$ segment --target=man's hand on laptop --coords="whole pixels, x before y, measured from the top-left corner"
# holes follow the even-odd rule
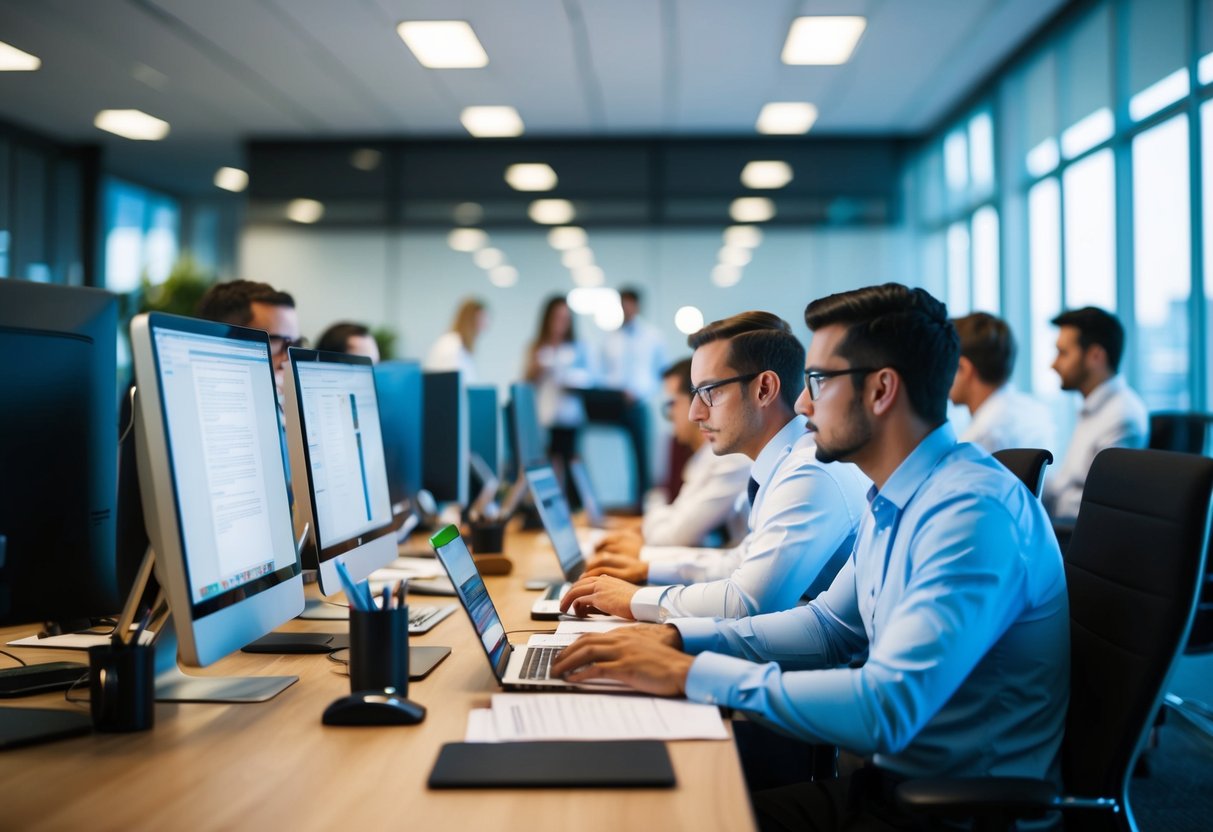
[[[608,633],[583,635],[563,650],[551,667],[551,674],[574,683],[600,679],[616,680],[644,692],[660,695],[681,695],[685,693],[687,675],[693,661],[693,657],[646,635],[630,632],[636,628],[625,628]]]
[[[605,576],[583,577],[572,586],[561,599],[560,608],[562,613],[569,613],[583,617],[595,611],[628,619],[634,619],[630,605],[632,597],[640,588],[617,578]]]
[[[643,545],[643,537],[638,530],[627,530],[607,533],[596,547],[596,552],[600,554],[612,554],[627,557],[633,559],[638,559]]]
[[[590,560],[584,573],[587,578],[602,575],[613,577],[636,584],[642,584],[647,581],[649,569],[648,563],[624,556],[612,554],[600,554]]]

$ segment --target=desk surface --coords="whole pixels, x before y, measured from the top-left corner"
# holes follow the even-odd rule
[[[453,652],[426,680],[410,684],[409,697],[428,707],[427,720],[418,726],[359,728],[322,727],[319,716],[330,701],[349,692],[348,679],[323,655],[272,656],[237,653],[197,673],[203,675],[298,675],[301,680],[266,704],[157,704],[154,730],[135,734],[101,734],[0,753],[0,827],[27,830],[50,829],[448,829],[602,829],[751,829],[753,821],[735,749],[732,742],[669,742],[678,782],[674,790],[497,790],[434,792],[424,786],[441,744],[463,739],[469,709],[486,706],[497,687],[464,613],[460,610],[413,643],[452,646]],[[547,622],[531,622],[528,611],[536,594],[522,589],[526,578],[555,573],[557,564],[545,538],[531,533],[511,533],[505,546],[516,567],[511,575],[485,579],[508,630],[544,627]],[[82,708],[57,693],[4,702],[5,706]],[[31,663],[77,658],[81,653],[7,648]],[[322,632],[346,630],[345,622],[295,621],[282,629]],[[456,603],[456,599],[412,596],[410,604]],[[29,633],[29,627],[0,630],[4,642]],[[526,632],[511,639],[525,642]]]

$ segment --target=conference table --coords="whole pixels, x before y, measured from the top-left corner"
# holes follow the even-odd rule
[[[299,675],[299,681],[268,702],[257,704],[157,703],[153,730],[129,734],[99,734],[0,753],[0,830],[96,829],[214,830],[407,829],[631,830],[642,829],[746,830],[755,826],[737,754],[732,741],[684,741],[667,743],[678,781],[674,789],[428,790],[425,781],[443,743],[463,740],[470,709],[487,706],[498,688],[465,614],[459,610],[425,634],[413,637],[413,645],[449,645],[453,652],[424,680],[411,683],[408,696],[428,708],[427,720],[416,726],[342,728],[321,725],[320,717],[328,703],[350,691],[343,667],[323,655],[267,655],[234,653],[208,668],[189,670],[200,675]],[[550,629],[555,623],[531,621],[529,611],[537,593],[523,589],[526,579],[559,574],[554,554],[541,532],[509,531],[504,552],[515,565],[510,575],[486,577],[486,584],[508,630]],[[4,707],[57,707],[85,710],[88,705],[69,703],[62,692],[6,701]],[[83,653],[3,647],[31,663],[64,660],[88,661]],[[280,629],[305,632],[345,632],[346,622],[293,620]],[[458,603],[454,598],[410,595],[410,604]],[[0,629],[3,642],[34,632],[34,627]],[[523,643],[530,633],[518,632],[510,640]],[[594,755],[593,742],[584,744],[586,755]]]

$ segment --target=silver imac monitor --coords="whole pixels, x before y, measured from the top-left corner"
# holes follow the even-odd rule
[[[342,590],[336,564],[343,562],[353,580],[359,581],[396,558],[395,534],[374,371],[369,357],[301,349],[290,350],[290,382],[284,391],[286,422],[297,526],[307,523],[317,557],[318,584],[322,593],[329,596]]]
[[[137,388],[136,437],[140,487],[149,538],[155,554],[155,571],[171,607],[168,643],[178,640],[182,664],[205,667],[298,615],[304,604],[302,573],[293,536],[278,409],[268,337],[265,332],[158,313],[137,315],[130,328]],[[157,656],[157,698],[192,700],[262,701],[295,681],[297,677],[211,678],[181,676],[174,681],[165,677],[178,669],[165,667]],[[158,644],[167,640],[163,629]]]

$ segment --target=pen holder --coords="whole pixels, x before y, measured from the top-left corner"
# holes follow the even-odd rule
[[[407,697],[409,677],[408,605],[381,610],[364,611],[351,608],[349,615],[349,673],[351,692],[394,688],[401,697]]]
[[[131,644],[121,645],[105,644],[89,647],[90,687],[90,707],[94,729],[103,732],[130,732],[150,729],[154,722],[155,686],[154,646],[147,644]]]
[[[503,550],[505,524],[498,522],[478,522],[470,524],[470,535],[469,548],[474,555],[500,554]]]

